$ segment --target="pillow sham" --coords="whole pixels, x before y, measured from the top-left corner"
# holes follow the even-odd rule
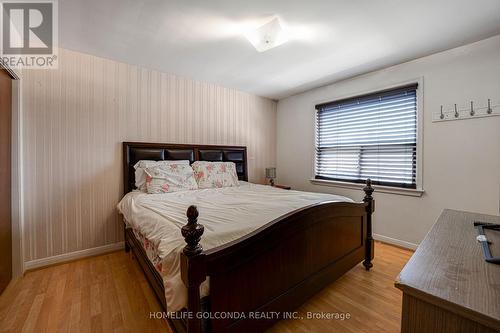
[[[192,164],[192,166],[194,173],[194,177],[200,189],[228,187],[239,186],[239,183],[235,164],[232,162],[219,162],[197,161]]]
[[[164,165],[173,164],[182,164],[189,165],[189,160],[163,160],[159,161],[149,160],[140,160],[134,165],[135,173],[135,185],[138,190],[145,192],[146,190],[146,178],[147,176],[144,171],[147,168],[152,167],[159,164],[166,164]]]
[[[166,164],[162,164],[158,164],[147,168],[144,171],[146,175],[146,189],[149,194],[154,194],[174,192],[199,189],[194,177],[193,170],[189,164]]]

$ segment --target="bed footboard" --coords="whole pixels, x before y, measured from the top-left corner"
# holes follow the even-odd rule
[[[188,311],[193,314],[187,321],[187,333],[200,333],[202,318],[210,317],[211,332],[261,332],[294,310],[306,300],[330,283],[362,261],[367,271],[372,267],[373,251],[373,243],[371,231],[371,215],[374,210],[373,189],[369,180],[364,188],[365,196],[362,203],[326,202],[313,205],[294,211],[271,222],[244,237],[219,247],[204,252],[199,243],[204,227],[197,223],[198,212],[195,206],[188,207],[188,224],[182,228],[182,232],[187,244],[181,256],[181,276],[188,290]],[[209,276],[211,305],[210,313],[201,315],[199,286]]]

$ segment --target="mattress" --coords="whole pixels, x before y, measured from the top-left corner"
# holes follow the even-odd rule
[[[160,194],[148,194],[138,191],[127,193],[118,205],[118,209],[123,216],[127,226],[133,229],[136,236],[144,245],[147,255],[163,278],[168,311],[177,311],[187,306],[187,291],[181,279],[180,270],[180,254],[186,244],[181,234],[181,228],[187,223],[186,210],[191,205],[196,205],[199,212],[198,223],[203,224],[205,230],[200,243],[205,250],[217,247],[246,235],[277,218],[298,209],[320,202],[352,202],[350,198],[328,194],[286,190],[244,182],[240,182],[240,186],[186,191]],[[209,284],[207,279],[200,287],[201,297],[209,295]]]

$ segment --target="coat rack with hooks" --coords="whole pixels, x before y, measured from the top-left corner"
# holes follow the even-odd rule
[[[496,100],[495,102],[491,99],[487,99],[487,101],[482,102],[471,101],[466,104],[457,105],[456,103],[451,105],[441,105],[439,111],[433,113],[433,117],[432,121],[435,122],[458,120],[486,117],[493,116],[500,116],[500,99]]]

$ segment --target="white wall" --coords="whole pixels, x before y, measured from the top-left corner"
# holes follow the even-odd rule
[[[129,141],[244,145],[248,147],[249,179],[254,182],[264,182],[264,168],[275,163],[276,101],[214,85],[72,51],[61,49],[59,53],[59,70],[27,70],[22,72],[22,141],[23,174],[24,256],[27,268],[81,255],[95,254],[96,249],[104,249],[123,240],[123,225],[115,207],[122,195],[122,141]]]
[[[433,112],[439,111],[440,105],[451,106],[455,103],[464,109],[472,100],[483,105],[491,98],[493,104],[500,104],[500,35],[479,42],[364,75],[305,92],[279,101],[277,127],[277,174],[279,183],[290,185],[297,189],[340,194],[361,200],[362,191],[315,185],[308,180],[313,176],[314,140],[314,106],[317,102],[331,100],[385,87],[421,77],[424,83],[419,89],[423,96],[423,105],[419,106],[418,112],[423,112],[423,186],[425,192],[422,197],[414,197],[383,193],[375,193],[376,211],[374,218],[374,234],[383,240],[396,242],[404,246],[411,246],[421,241],[444,208],[448,208],[499,215],[500,162],[500,117],[493,117],[435,123],[431,121]]]

